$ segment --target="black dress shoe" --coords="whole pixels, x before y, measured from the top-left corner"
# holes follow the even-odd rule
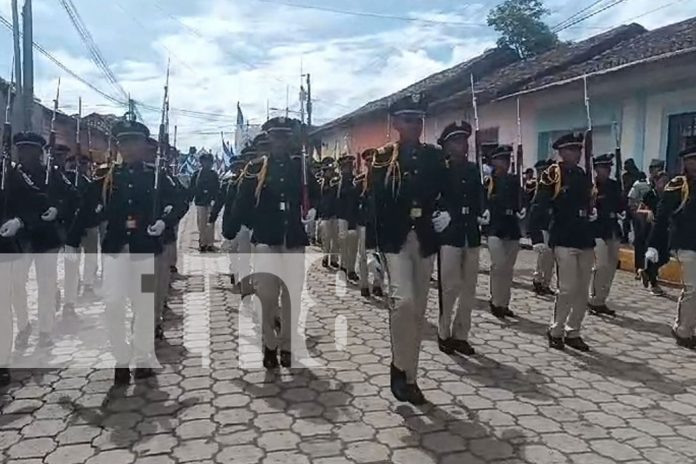
[[[612,317],[616,315],[616,311],[612,310],[605,305],[595,305],[589,304],[588,306],[591,313],[595,315],[603,315],[612,316]]]
[[[450,355],[454,354],[455,350],[452,344],[452,339],[443,339],[438,336],[438,346],[440,351],[448,355]]]
[[[266,348],[264,350],[263,364],[264,368],[269,370],[278,368],[279,364],[278,363],[277,350],[273,350]]]
[[[408,384],[408,402],[416,406],[425,405],[427,401],[424,396],[418,385],[414,383],[415,384]]]
[[[0,368],[0,387],[4,387],[9,385],[11,382],[11,377],[10,370],[7,368]]]
[[[361,288],[361,296],[367,298],[371,297],[370,296],[370,292],[369,288]]]
[[[384,296],[384,294],[381,287],[377,286],[374,286],[372,292],[374,296],[380,298]]]
[[[354,271],[348,273],[348,280],[355,282],[359,281],[359,276]]]
[[[535,294],[541,296],[545,295],[544,288],[543,284],[542,284],[538,282],[533,282],[533,290]]]
[[[131,380],[131,373],[129,368],[115,368],[114,375],[114,385],[121,386],[129,385]]]
[[[327,268],[329,268],[329,259],[328,257],[324,257],[322,260],[322,267]]]
[[[163,340],[164,338],[164,333],[163,329],[161,325],[156,325],[155,329],[154,336],[156,340]]]
[[[174,274],[178,274],[178,270],[177,266],[170,266],[170,273]]]
[[[514,317],[516,316],[514,312],[508,307],[503,307],[502,309],[505,317]]]
[[[134,378],[137,379],[145,379],[153,377],[155,375],[153,370],[154,369],[150,368],[139,367],[139,368],[134,369]]]
[[[336,261],[331,261],[330,266],[334,269],[339,269],[339,263]]]
[[[230,277],[230,282],[232,286],[233,284],[233,287],[236,283],[236,279],[234,274],[231,274]]]
[[[544,293],[549,296],[556,296],[556,291],[555,291],[548,286],[544,286]]]
[[[563,351],[565,349],[565,345],[564,341],[562,337],[556,337],[552,336],[550,330],[547,330],[547,337],[549,344],[550,348]]]
[[[580,336],[576,337],[572,337],[570,338],[566,337],[564,341],[567,346],[574,349],[582,352],[586,352],[590,351],[590,347],[584,342]]]
[[[475,349],[471,346],[467,340],[459,340],[455,339],[450,341],[451,345],[456,352],[466,356],[470,356],[475,355]]]
[[[506,316],[506,308],[496,306],[491,303],[490,304],[490,310],[493,315],[497,318],[502,319]]]
[[[280,365],[285,368],[290,368],[292,365],[292,355],[290,351],[281,351],[280,354]]]
[[[407,385],[405,372],[400,370],[391,363],[390,370],[390,385],[391,391],[393,395],[398,401],[403,402],[409,402],[409,397],[410,387],[408,383]]]
[[[693,337],[688,338],[680,337],[672,327],[671,333],[675,340],[677,345],[689,349],[696,349],[696,339]]]
[[[276,317],[274,321],[274,327],[276,331],[277,332],[279,333],[281,329],[281,321],[280,317]]]

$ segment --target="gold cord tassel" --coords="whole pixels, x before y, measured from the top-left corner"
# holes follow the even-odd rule
[[[263,163],[258,175],[257,180],[257,185],[255,191],[256,202],[256,206],[258,206],[260,199],[261,192],[263,188],[266,179],[268,168],[268,157],[264,155],[263,159]]]

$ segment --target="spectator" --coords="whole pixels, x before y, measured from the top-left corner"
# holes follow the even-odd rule
[[[627,222],[630,215],[633,228],[634,236],[633,244],[634,246],[634,266],[636,270],[636,279],[639,279],[639,270],[644,267],[644,256],[646,249],[646,243],[648,235],[645,233],[645,217],[637,215],[637,213],[642,204],[644,197],[651,189],[650,185],[645,174],[641,173],[638,180],[631,187],[628,196],[628,201],[627,218],[625,222]]]
[[[623,194],[623,198],[627,198],[630,191],[633,186],[640,178],[641,172],[636,165],[633,159],[630,158],[625,160],[623,167],[624,171],[622,175]],[[632,221],[633,218],[630,209],[627,213],[627,217],[622,224],[622,243],[628,243],[631,229]]]
[[[651,231],[660,198],[669,179],[669,177],[665,171],[661,171],[653,176],[653,180],[651,188],[644,196],[636,215],[642,241],[642,248],[640,252],[636,246],[636,256],[640,256],[643,261],[646,248],[646,243]],[[664,292],[658,284],[658,278],[659,268],[668,262],[670,257],[668,243],[662,243],[658,250],[660,259],[657,263],[649,262],[638,270],[638,274],[646,288],[650,287],[652,295],[663,296]]]

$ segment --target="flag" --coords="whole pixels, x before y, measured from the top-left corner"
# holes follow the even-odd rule
[[[244,126],[244,116],[239,102],[237,102],[237,120],[236,124],[238,128],[240,128]]]

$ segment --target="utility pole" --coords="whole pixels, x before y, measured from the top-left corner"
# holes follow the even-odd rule
[[[15,87],[16,97],[20,97],[22,93],[22,58],[20,42],[19,16],[17,0],[12,0],[12,12],[13,34],[14,58]],[[17,109],[21,114],[21,105],[17,105]]]
[[[307,81],[307,101],[306,105],[307,113],[307,126],[310,127],[312,126],[312,105],[311,82],[311,74],[307,73],[306,77]]]
[[[288,118],[289,118],[289,85],[286,85],[286,100],[285,117]]]
[[[32,129],[32,117],[34,89],[33,62],[33,35],[32,0],[25,0],[23,11],[23,80],[24,119],[23,124],[25,132]]]

